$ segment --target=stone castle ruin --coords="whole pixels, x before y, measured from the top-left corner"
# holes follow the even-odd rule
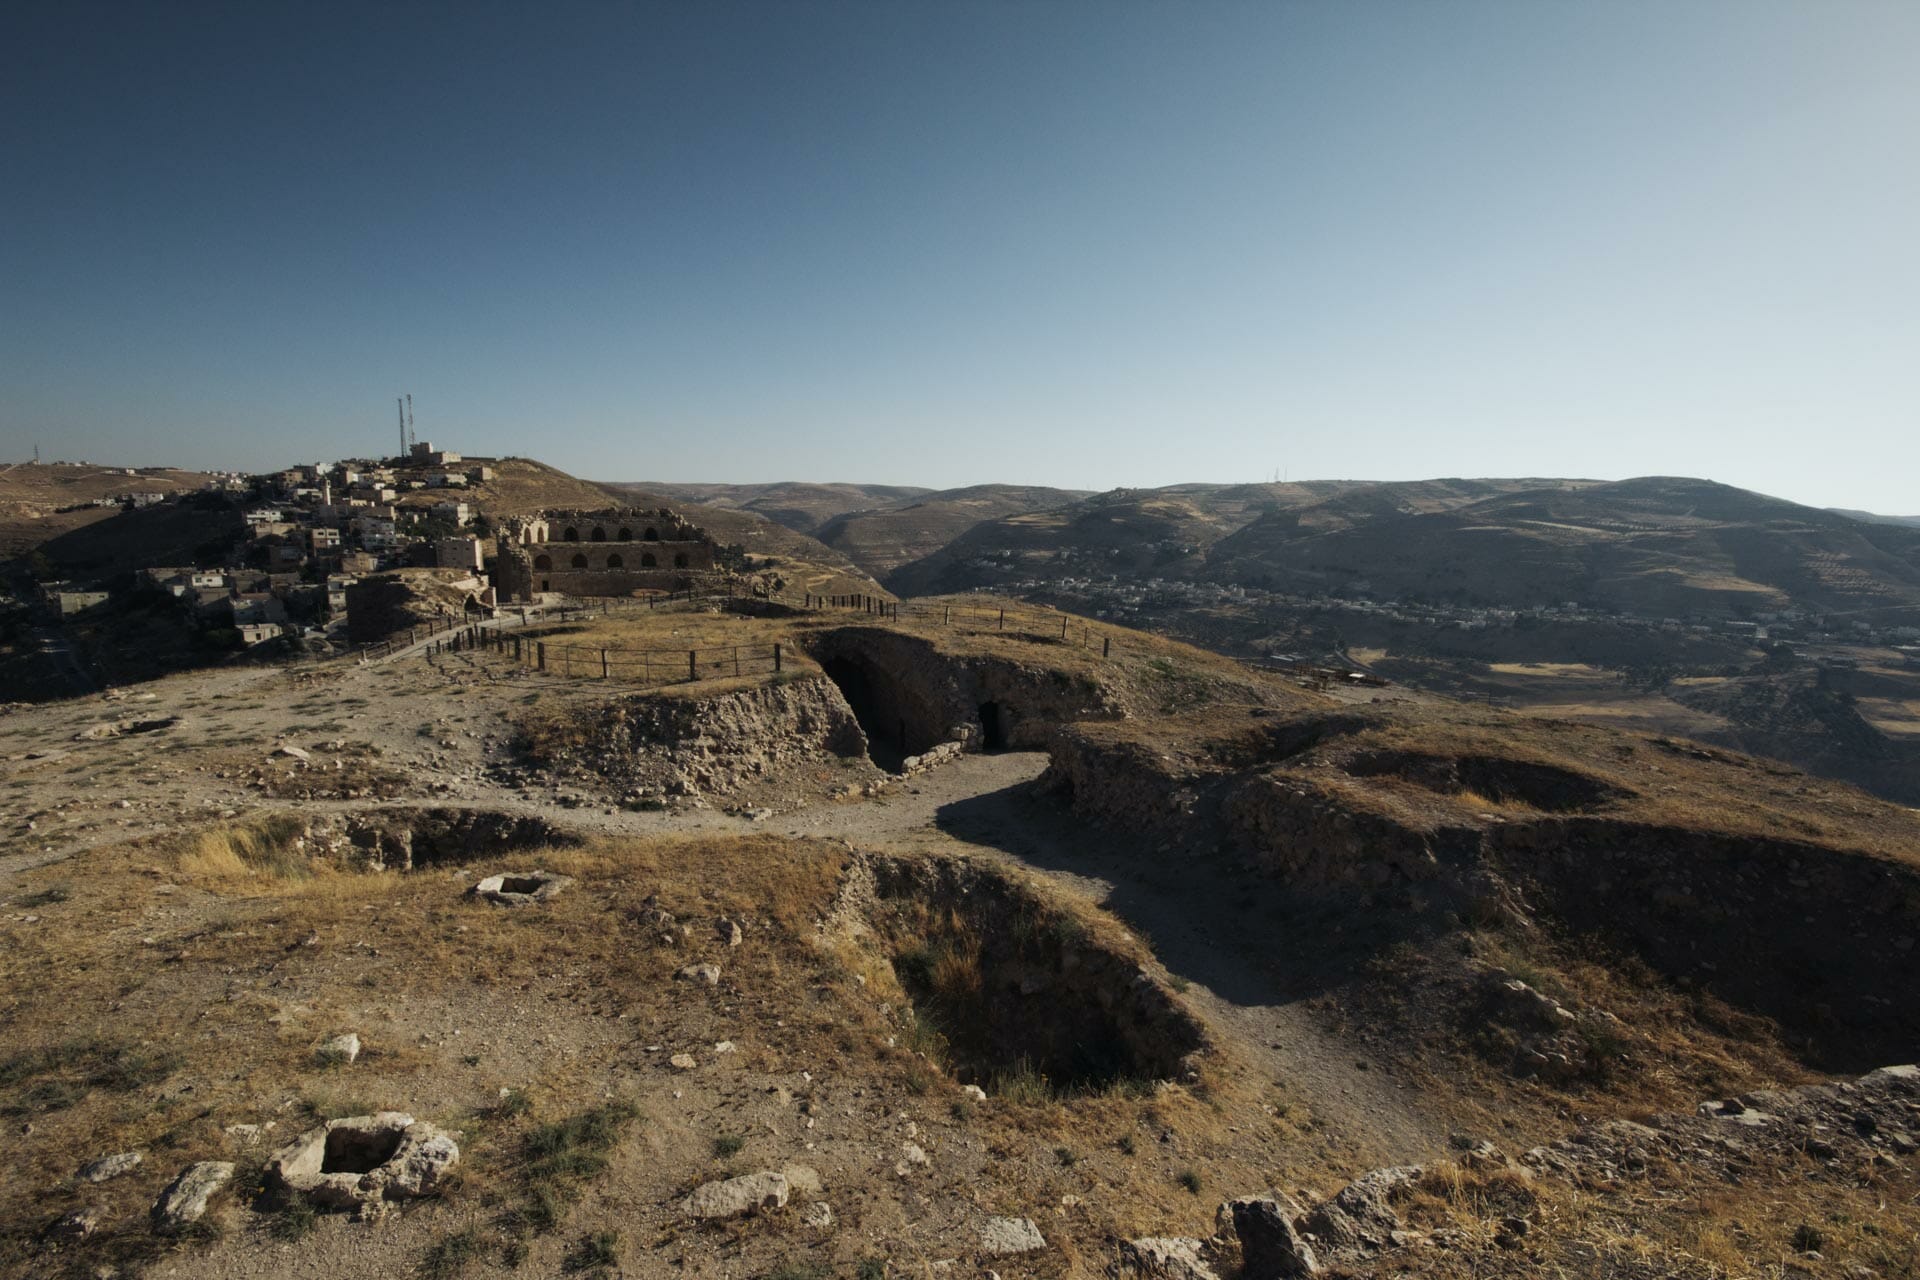
[[[576,596],[629,596],[648,591],[668,592],[688,589],[698,577],[715,571],[715,543],[704,531],[668,509],[613,508],[595,511],[545,511],[531,517],[509,517],[502,521],[494,577],[500,600],[530,602],[538,593],[557,593]]]

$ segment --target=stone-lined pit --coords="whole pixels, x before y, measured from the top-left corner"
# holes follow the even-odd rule
[[[865,921],[884,944],[896,977],[911,1003],[916,1038],[959,1080],[996,1091],[1017,1081],[1041,1079],[1052,1093],[1071,1095],[1121,1085],[1196,1078],[1210,1042],[1204,1026],[1165,984],[1072,912],[1051,904],[1019,881],[990,868],[959,860],[861,856],[850,871],[848,896],[858,901]]]
[[[321,1209],[366,1206],[384,1199],[417,1198],[441,1191],[461,1152],[453,1138],[435,1126],[404,1113],[385,1111],[374,1114],[336,1119],[307,1132],[275,1153],[262,1171],[268,1192],[284,1202],[297,1197]]]
[[[404,1136],[404,1127],[362,1129],[344,1128],[333,1129],[326,1134],[319,1171],[324,1175],[368,1173],[388,1162],[398,1149]]]

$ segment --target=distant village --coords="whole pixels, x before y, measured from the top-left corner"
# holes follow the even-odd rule
[[[463,489],[493,479],[493,458],[469,458],[421,440],[404,457],[301,465],[266,475],[215,472],[200,491],[153,492],[137,487],[143,471],[128,469],[128,491],[92,500],[87,505],[138,511],[175,504],[239,505],[241,528],[219,544],[220,555],[194,556],[196,562],[140,569],[133,588],[138,596],[171,598],[185,620],[218,647],[250,649],[285,640],[313,647],[347,644],[354,589],[366,575],[402,568],[439,569],[449,597],[491,605],[492,588],[483,577],[491,526],[462,496]],[[108,607],[115,597],[108,582],[49,578],[35,583],[36,602],[49,621],[73,619]]]

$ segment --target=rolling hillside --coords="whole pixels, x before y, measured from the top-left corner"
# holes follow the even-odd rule
[[[937,552],[981,523],[1062,508],[1086,496],[1083,492],[1029,486],[983,485],[926,494],[906,503],[888,508],[851,512],[832,519],[815,531],[817,537],[878,578],[902,565]]]
[[[924,488],[906,486],[789,482],[749,485],[719,484],[672,484],[643,481],[631,483],[633,488],[665,495],[679,502],[695,502],[704,506],[751,511],[801,533],[814,534],[828,521],[851,512],[887,508],[911,502],[935,492]]]
[[[1402,484],[1332,481],[1237,485],[1183,484],[1148,490],[1116,490],[1038,515],[1014,516],[977,525],[947,547],[893,573],[895,588],[909,593],[989,587],[1024,578],[1098,577],[1192,579],[1202,577],[1218,543],[1263,520],[1281,528],[1306,519],[1315,528],[1350,528],[1384,516],[1443,509],[1515,488],[1562,482],[1445,480]]]
[[[1211,580],[1308,594],[1349,593],[1466,605],[1525,606],[1567,602],[1650,615],[1735,614],[1792,607],[1872,611],[1920,606],[1920,532],[1851,518],[1703,480],[1653,477],[1618,482],[1500,494],[1446,510],[1381,512],[1361,521],[1309,512],[1269,514],[1213,548],[1204,575]]]
[[[0,468],[0,560],[20,555],[77,530],[119,516],[121,508],[77,505],[132,492],[177,493],[201,490],[210,477],[203,473],[165,468],[142,469],[130,474],[131,469],[89,465],[24,463]]]

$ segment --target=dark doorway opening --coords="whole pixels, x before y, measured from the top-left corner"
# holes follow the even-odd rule
[[[906,754],[904,722],[881,692],[865,666],[848,658],[828,658],[822,664],[825,674],[837,685],[867,738],[869,758],[878,766],[891,772],[900,772]]]
[[[978,712],[982,733],[981,745],[983,750],[992,751],[1004,750],[1007,744],[1003,716],[1000,705],[995,701],[987,701],[979,705]]]

